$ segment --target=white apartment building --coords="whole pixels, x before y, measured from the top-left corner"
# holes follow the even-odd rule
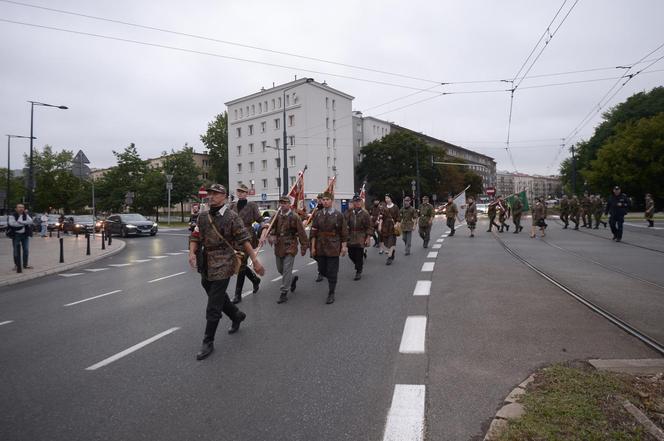
[[[530,175],[522,173],[515,173],[507,171],[499,171],[497,174],[497,194],[508,195],[525,190],[529,201],[533,201],[535,197],[559,197],[562,193],[562,186],[560,176],[552,176]]]
[[[326,188],[330,179],[336,175],[335,199],[350,199],[354,193],[354,162],[352,104],[353,97],[330,87],[325,83],[319,83],[310,78],[304,78],[270,88],[226,103],[228,116],[229,182],[231,193],[242,183],[250,188],[249,199],[264,205],[275,206],[282,191],[284,109],[288,149],[287,156],[289,188],[295,181],[298,172],[306,166],[305,181],[306,199],[313,199]]]

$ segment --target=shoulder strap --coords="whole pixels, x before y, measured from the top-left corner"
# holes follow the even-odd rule
[[[213,230],[219,238],[225,242],[231,249],[235,249],[232,246],[219,231],[214,223],[210,214],[209,212],[207,216],[210,224]]]

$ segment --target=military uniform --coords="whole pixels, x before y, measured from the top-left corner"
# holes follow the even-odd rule
[[[595,221],[595,225],[594,229],[598,229],[600,224],[604,224],[603,225],[605,229],[607,226],[607,222],[602,221],[602,217],[604,209],[604,203],[599,195],[591,196],[591,207],[593,216]]]
[[[515,228],[514,234],[519,233],[523,228],[521,225],[521,218],[523,210],[523,203],[517,195],[513,200],[511,208],[512,217]]]
[[[297,276],[294,279],[292,274],[293,264],[298,251],[298,241],[303,252],[308,248],[309,242],[302,222],[299,216],[290,209],[284,214],[280,208],[274,216],[272,227],[270,231],[271,243],[273,243],[277,270],[282,276],[280,288],[280,297],[278,303],[286,302],[288,289],[294,291],[296,286]]]
[[[474,201],[467,205],[465,213],[465,218],[468,227],[470,231],[470,237],[474,237],[474,231],[476,227],[477,219],[477,214],[476,205]]]
[[[392,207],[384,206],[379,217],[381,241],[387,249],[396,246],[395,226],[400,220],[400,212],[399,208],[396,204],[392,204]]]
[[[570,210],[570,202],[566,195],[564,195],[560,202],[560,218],[564,225],[563,229],[568,229]]]
[[[586,193],[581,200],[581,216],[583,224],[583,227],[590,228],[592,227],[592,221],[591,217],[592,207],[592,203],[590,198]]]
[[[500,226],[499,232],[503,232],[504,229],[509,231],[509,225],[505,223],[509,215],[509,210],[502,198],[496,206],[497,209]]]
[[[430,239],[430,234],[433,220],[435,217],[435,211],[433,207],[430,203],[427,202],[420,205],[419,214],[418,227],[420,236],[423,240],[423,247],[427,249]]]
[[[333,303],[339,266],[339,258],[342,246],[348,242],[348,226],[342,214],[337,210],[333,208],[323,208],[314,218],[310,232],[310,239],[312,248],[318,261],[320,274],[328,279],[329,290],[327,303]]]
[[[579,217],[580,207],[578,198],[575,194],[570,201],[569,204],[570,217],[572,221],[575,225],[575,230],[579,230]]]
[[[455,203],[453,201],[447,203],[445,207],[445,213],[447,221],[446,222],[448,227],[451,231],[449,234],[450,237],[455,235],[455,227],[456,217],[458,213],[458,209]]]
[[[417,217],[417,211],[413,206],[404,207],[400,210],[401,226],[402,238],[404,242],[405,246],[405,255],[410,255],[411,246],[412,238],[412,231],[414,230]]]
[[[647,194],[645,200],[645,209],[644,216],[648,223],[648,227],[654,227],[654,214],[655,208],[654,201],[650,194]]]
[[[381,209],[380,203],[375,204],[371,207],[370,214],[373,230],[372,234],[374,238],[375,243],[374,244],[375,247],[380,247],[380,233],[377,227]]]
[[[545,235],[544,231],[545,225],[544,221],[546,216],[544,204],[538,199],[533,206],[531,210],[532,218],[532,222],[531,237],[535,237],[536,227],[540,227],[543,236]]]
[[[489,204],[487,209],[487,213],[490,221],[489,228],[486,232],[491,232],[492,230],[493,225],[497,228],[501,227],[499,225],[495,223],[495,219],[497,214],[497,207],[498,201],[494,201]]]
[[[371,217],[367,211],[361,208],[352,208],[345,212],[345,219],[347,224],[349,237],[348,242],[348,254],[350,259],[353,263],[356,271],[355,280],[360,280],[363,269],[364,251],[368,238],[372,236],[374,229],[372,225]]]
[[[244,199],[241,199],[231,204],[230,209],[238,214],[250,236],[250,241],[252,248],[257,248],[258,244],[258,238],[253,226],[254,222],[262,223],[264,219],[261,215],[258,206],[255,202],[251,202]],[[248,256],[244,257],[240,270],[237,277],[235,292],[234,303],[239,303],[242,299],[242,294],[245,278],[249,278],[253,285],[253,293],[257,292],[259,288],[260,279],[248,266]]]

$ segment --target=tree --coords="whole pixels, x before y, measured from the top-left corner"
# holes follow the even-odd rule
[[[158,222],[159,207],[167,205],[166,178],[162,168],[150,168],[143,173],[140,180],[135,187],[134,195],[134,200],[132,204],[132,208],[137,211],[147,214],[154,214]]]
[[[12,173],[12,177],[10,181],[10,197],[7,207],[9,209],[10,213],[18,203],[23,202],[26,194],[26,190],[25,179],[22,177],[15,177]],[[2,192],[6,194],[7,172],[7,168],[0,168],[0,185],[2,185]],[[2,208],[5,209],[4,205]]]
[[[166,152],[164,152],[165,159],[163,165],[164,174],[169,174],[173,175],[172,181],[173,187],[171,194],[171,204],[180,204],[182,220],[184,223],[183,203],[189,201],[191,196],[196,194],[198,189],[202,182],[199,177],[202,173],[201,169],[195,163],[193,154],[194,154],[193,148],[185,144],[180,151],[172,150],[170,155],[166,156]]]
[[[98,205],[101,210],[114,212],[121,211],[124,205],[126,192],[137,192],[149,168],[146,161],[142,160],[136,149],[135,144],[132,143],[121,152],[113,151],[118,163],[116,167],[111,168],[99,181],[96,181],[96,190],[98,197]]]
[[[81,180],[72,174],[73,151],[65,150],[58,152],[53,152],[52,147],[47,145],[41,151],[34,149],[33,158],[35,177],[34,207],[31,208],[35,212],[45,211],[50,208],[63,209],[65,213],[81,210],[90,200],[84,198],[85,187]],[[24,155],[26,167],[30,165],[28,155]]]
[[[209,180],[225,185],[228,189],[228,118],[227,111],[217,115],[209,124],[206,133],[200,136],[202,142],[208,151],[210,163]]]

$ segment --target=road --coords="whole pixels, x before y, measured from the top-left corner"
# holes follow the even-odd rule
[[[450,238],[442,221],[434,224],[435,249],[421,249],[419,237],[414,239],[413,255],[406,257],[399,242],[396,262],[388,268],[375,248],[370,249],[362,281],[352,281],[354,272],[348,258],[342,259],[336,303],[325,306],[326,282],[315,283],[315,266],[308,257],[297,257],[298,288],[287,304],[277,305],[279,280],[269,246],[260,256],[267,270],[258,294],[247,293],[240,307],[249,315],[237,335],[223,332],[229,321],[223,319],[212,356],[201,362],[194,360],[203,334],[205,298],[196,273],[187,266],[185,230],[167,230],[152,238],[131,238],[122,253],[68,273],[39,279],[0,290],[0,440],[353,440],[416,439],[419,430],[430,440],[462,440],[480,437],[504,397],[535,368],[553,362],[578,358],[653,358],[657,353],[585,307],[510,256],[481,222],[477,237],[470,240],[464,227]],[[654,337],[664,340],[661,303],[664,254],[634,245],[664,249],[662,233],[629,227],[622,245],[605,239],[605,231],[569,232],[551,222],[546,241],[505,233],[499,236],[515,251],[628,319]],[[637,278],[611,272],[615,266]]]

